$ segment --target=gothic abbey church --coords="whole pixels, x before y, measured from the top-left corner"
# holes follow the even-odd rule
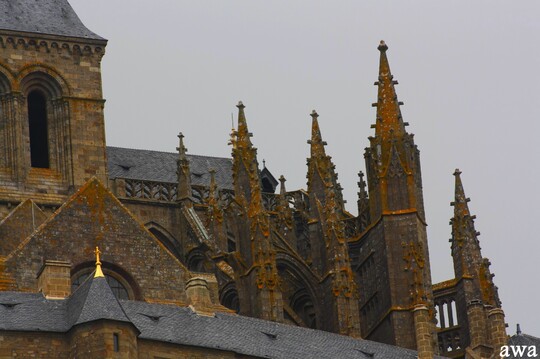
[[[314,110],[307,171],[307,189],[287,190],[283,176],[277,180],[268,169],[259,166],[243,104],[239,102],[236,128],[231,135],[232,157],[220,158],[187,154],[182,134],[175,154],[106,146],[100,66],[108,41],[85,28],[66,0],[0,0],[0,358],[281,358],[285,359],[326,358],[496,358],[508,340],[503,312],[487,259],[483,258],[458,169],[455,173],[451,248],[456,278],[440,283],[432,284],[423,200],[419,151],[402,117],[384,41],[378,46],[380,62],[374,132],[364,153],[366,174],[359,173],[358,217],[345,210],[335,168],[326,149]]]

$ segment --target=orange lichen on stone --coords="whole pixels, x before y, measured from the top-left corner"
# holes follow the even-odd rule
[[[457,283],[457,281],[454,277],[454,279],[447,280],[439,283],[433,284],[433,291],[437,291],[441,290],[455,287]]]
[[[5,291],[12,289],[15,282],[12,277],[6,270],[5,258],[4,257],[0,257],[0,290]]]

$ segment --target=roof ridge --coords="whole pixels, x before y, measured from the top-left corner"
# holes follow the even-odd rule
[[[177,153],[176,152],[172,152],[157,150],[149,149],[133,148],[127,147],[111,146],[107,145],[106,148],[120,149],[138,151],[143,151],[166,154],[177,155]],[[207,155],[193,154],[186,153],[188,154],[185,154],[189,157],[203,157],[207,158],[224,159],[231,161],[232,161],[232,158],[228,157],[223,157]]]

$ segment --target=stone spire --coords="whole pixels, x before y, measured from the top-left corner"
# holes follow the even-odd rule
[[[399,83],[393,80],[388,60],[386,53],[388,49],[388,47],[383,40],[378,47],[380,54],[379,77],[376,83],[378,87],[378,102],[373,105],[377,107],[377,122],[375,126],[375,135],[381,137],[384,143],[393,138],[400,138],[406,134],[405,127],[399,106],[404,103],[398,101],[394,85]]]
[[[480,245],[478,239],[480,233],[476,231],[474,223],[475,216],[471,216],[468,204],[470,200],[466,197],[461,178],[461,172],[457,168],[454,173],[455,179],[455,198],[451,204],[454,208],[454,216],[450,221],[452,232],[451,244],[455,275],[458,282],[458,297],[462,297],[466,307],[465,311],[469,327],[470,348],[466,348],[484,357],[488,357],[493,353],[499,353],[500,348],[505,344],[507,339],[505,327],[504,315],[498,295],[497,289],[492,280],[493,276],[490,271],[488,259],[482,257]]]
[[[380,61],[378,81],[374,84],[378,86],[378,101],[372,105],[377,108],[376,115],[375,132],[375,136],[370,138],[370,148],[366,149],[366,164],[369,183],[371,219],[375,220],[382,214],[399,211],[417,211],[420,217],[424,219],[419,158],[419,152],[414,143],[412,134],[407,133],[405,128],[408,124],[403,121],[400,107],[403,103],[398,100],[395,88],[397,82],[393,78],[387,56],[388,47],[382,40],[378,47],[380,54]]]
[[[187,149],[184,145],[183,140],[184,136],[181,132],[178,134],[179,142],[179,146],[176,148],[179,154],[177,162],[177,174],[178,178],[177,193],[177,201],[190,200],[192,195],[191,190],[191,178],[189,161],[187,157]]]
[[[466,197],[461,178],[461,172],[457,168],[454,173],[455,179],[455,196],[454,201],[450,203],[454,208],[454,215],[450,222],[452,229],[451,247],[454,264],[455,275],[457,279],[466,278],[470,278],[475,279],[477,295],[479,300],[488,305],[495,307],[500,307],[500,301],[498,296],[497,289],[492,280],[493,276],[490,271],[490,263],[488,259],[482,257],[480,244],[478,238],[480,232],[476,231],[474,223],[476,216],[470,214],[468,203],[470,199]]]
[[[338,176],[335,172],[335,165],[331,162],[331,157],[326,154],[324,146],[328,143],[323,141],[318,121],[318,114],[314,109],[311,114],[312,122],[311,140],[307,140],[310,145],[310,158],[307,159],[308,170],[307,179],[307,188],[311,198],[317,197],[324,204],[326,200],[326,193],[328,188],[336,193],[336,200],[340,207],[340,214],[343,210],[343,200],[341,191],[341,187],[337,181]]]
[[[240,100],[237,106],[238,110],[238,129],[233,132],[233,138],[231,138],[233,163],[233,177],[236,199],[249,203],[253,201],[262,203],[261,186],[261,180],[259,174],[257,155],[257,150],[253,145],[251,141],[252,133],[249,132],[246,118],[244,110],[245,106]]]
[[[437,349],[433,310],[433,297],[426,227],[424,214],[419,151],[414,143],[413,136],[405,130],[407,123],[403,122],[401,111],[395,88],[397,82],[392,75],[387,55],[388,47],[382,40],[378,47],[380,58],[378,80],[375,84],[378,90],[376,108],[375,135],[369,138],[371,144],[365,149],[366,173],[368,187],[369,221],[372,226],[369,235],[364,236],[364,245],[379,245],[384,243],[385,251],[374,251],[373,260],[378,263],[377,270],[381,275],[389,278],[392,290],[388,295],[389,311],[380,309],[375,315],[375,319],[369,319],[366,314],[362,314],[361,319],[367,322],[377,323],[388,318],[394,329],[388,332],[387,337],[376,339],[397,345],[419,350],[419,357],[427,358]],[[371,276],[359,279],[359,286],[369,293],[361,293],[360,307],[369,305],[371,296],[377,294],[368,290],[379,285]],[[359,208],[364,208],[366,195],[360,183]],[[420,333],[416,340],[410,340],[410,333]],[[408,308],[408,313],[403,312],[403,308]],[[374,326],[367,330],[375,330]]]
[[[478,238],[477,237],[481,234],[475,230],[474,222],[475,216],[471,216],[468,204],[470,200],[465,194],[461,178],[461,172],[457,168],[453,174],[455,177],[455,192],[454,201],[450,203],[454,208],[454,215],[450,222],[452,229],[452,237],[451,241],[452,247],[452,254],[454,258],[454,266],[456,278],[461,278],[464,276],[473,276],[481,264],[482,260]]]
[[[242,287],[251,293],[246,293],[246,299],[240,313],[249,314],[266,320],[283,321],[283,310],[282,295],[279,288],[276,258],[276,253],[271,240],[270,218],[263,205],[262,194],[262,188],[257,159],[257,151],[251,141],[252,134],[249,132],[242,102],[239,102],[237,106],[239,110],[238,117],[238,130],[234,132],[231,142],[233,146],[232,154],[233,160],[233,178],[236,200],[247,212],[247,224],[244,228],[245,232],[242,236],[239,245],[239,253],[244,264],[235,266],[244,273],[239,273],[243,283]]]

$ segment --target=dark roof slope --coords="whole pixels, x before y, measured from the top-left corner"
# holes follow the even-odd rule
[[[361,359],[417,359],[417,352],[411,350],[369,341],[356,339],[332,333],[277,323],[238,315],[219,313],[214,317],[201,316],[194,313],[188,308],[180,308],[173,306],[149,304],[143,302],[121,301],[128,316],[141,332],[140,337],[146,339],[164,341],[185,345],[202,347],[235,352],[240,354],[264,358],[291,359],[317,358],[322,359],[348,358]]]
[[[129,322],[121,306],[104,277],[92,278],[89,277],[73,294],[69,300],[68,308],[69,326],[90,322],[95,320],[106,319],[125,322]]]
[[[0,330],[21,331],[66,332],[69,328],[66,318],[66,301],[58,300],[46,300],[41,293],[0,292]]]
[[[536,337],[526,334],[522,334],[518,328],[518,333],[514,335],[509,339],[508,344],[509,346],[520,347],[522,348],[525,347],[525,355],[527,354],[531,346],[536,346],[536,353],[539,354],[540,352],[540,338]],[[509,352],[510,356],[508,358],[522,358],[525,356],[519,355],[515,356],[515,354],[511,347],[510,348]]]
[[[90,39],[97,40],[106,40],[88,29],[87,29],[78,17],[67,0],[0,0],[0,29],[33,33],[38,33]]]
[[[114,147],[107,146],[107,151],[109,178],[113,179],[118,177],[151,181],[177,183],[177,173],[176,175],[178,154],[176,153]],[[209,186],[210,182],[210,177],[209,170],[213,168],[216,172],[215,176],[217,185],[221,189],[233,189],[232,176],[232,160],[229,158],[224,158],[195,155],[188,155],[191,173],[191,180],[193,185],[198,185]]]
[[[140,339],[145,339],[226,351],[254,357],[282,359],[303,359],[307,358],[330,359],[414,359],[418,356],[415,351],[370,341],[354,339],[346,336],[231,314],[218,313],[214,316],[202,316],[185,307],[134,301],[118,301],[114,298],[110,298],[111,293],[105,278],[91,278],[78,288],[68,300],[47,300],[40,294],[5,292],[0,292],[0,330],[13,331],[67,332],[73,325],[93,320],[107,319],[131,322],[138,329]]]

